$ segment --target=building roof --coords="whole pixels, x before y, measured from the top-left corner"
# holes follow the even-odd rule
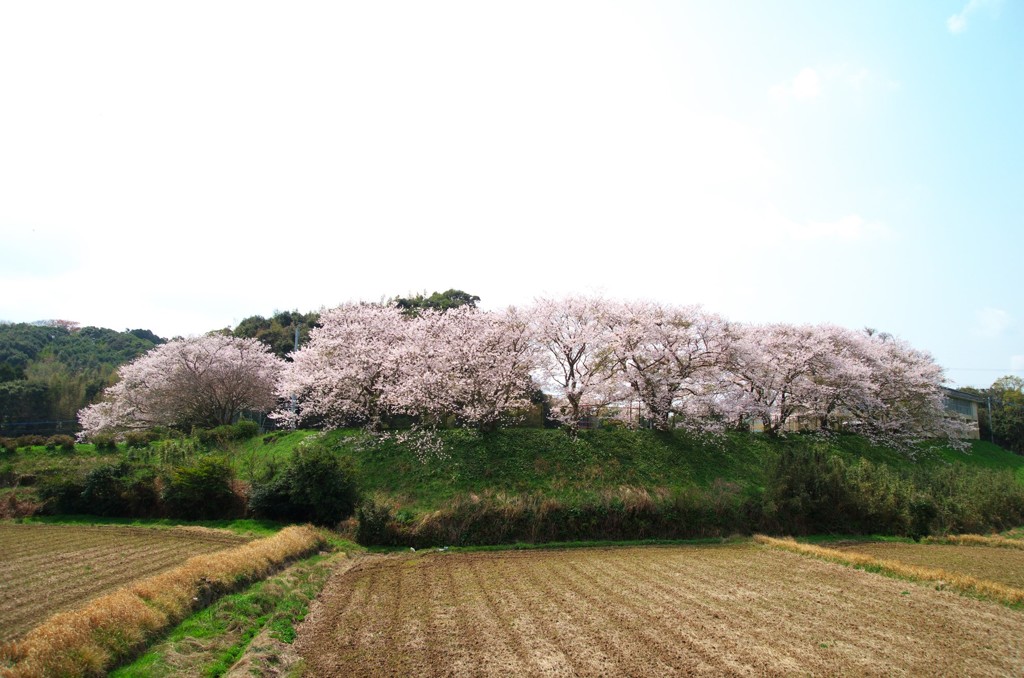
[[[943,389],[947,398],[951,398],[969,401],[979,403],[985,402],[985,398],[969,393],[945,387]]]

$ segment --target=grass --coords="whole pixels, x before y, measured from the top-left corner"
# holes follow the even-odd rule
[[[821,446],[848,459],[864,458],[900,469],[958,463],[976,467],[1014,470],[1024,484],[1024,459],[984,441],[974,441],[966,453],[935,445],[922,445],[913,460],[901,452],[873,445],[858,436],[837,435],[825,440],[801,434],[777,441],[758,434],[730,433],[719,436],[698,436],[679,430],[664,432],[617,429],[580,432],[575,438],[562,430],[510,428],[484,434],[462,430],[443,431],[439,434],[445,445],[444,457],[419,459],[410,445],[389,441],[377,442],[363,432],[350,430],[322,433],[322,440],[353,461],[361,488],[368,494],[380,494],[413,514],[431,510],[458,496],[489,491],[511,494],[538,494],[573,503],[600,496],[602,492],[625,486],[674,490],[694,486],[709,487],[719,478],[746,487],[763,487],[772,464],[787,446]],[[294,446],[315,433],[299,431],[254,438],[239,444],[231,455],[237,465],[248,463],[250,468],[284,462]],[[259,464],[243,460],[260,459]]]
[[[41,675],[100,675],[121,659],[135,652],[158,633],[225,593],[267,576],[284,564],[317,550],[324,542],[322,535],[312,528],[293,526],[284,529],[272,536],[209,555],[195,556],[176,568],[128,585],[114,593],[102,596],[75,610],[56,614],[21,638],[0,648],[0,665],[5,667],[4,675],[13,678]]]
[[[261,661],[281,667],[281,645],[290,645],[296,637],[296,626],[308,613],[309,605],[323,587],[337,562],[363,550],[354,543],[326,534],[332,553],[315,555],[294,563],[281,573],[249,587],[244,591],[222,598],[209,607],[190,616],[169,632],[166,638],[133,662],[111,674],[120,677],[137,676],[188,675],[221,676],[249,649],[254,638],[262,637],[261,647],[255,649]]]
[[[343,550],[330,555],[315,555],[295,563],[279,574],[253,585],[241,592],[224,597],[209,607],[190,616],[169,632],[165,638],[133,662],[110,674],[120,678],[184,675],[222,676],[249,650],[255,638],[261,637],[260,648],[251,648],[260,654],[260,661],[280,667],[284,662],[280,655],[296,638],[296,625],[305,618],[310,604],[326,583],[336,562],[347,557]],[[351,544],[345,544],[350,551],[358,548]]]

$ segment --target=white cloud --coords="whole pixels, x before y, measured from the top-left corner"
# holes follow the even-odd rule
[[[1003,0],[970,0],[960,12],[949,17],[946,22],[947,28],[949,32],[955,35],[962,33],[967,29],[968,23],[968,17],[980,9],[988,7],[997,12]]]
[[[804,102],[822,98],[829,92],[851,92],[861,94],[873,91],[898,91],[901,87],[901,83],[861,66],[845,64],[811,67],[804,67],[788,81],[775,85],[769,89],[769,96],[778,104],[786,104],[791,101]]]
[[[778,101],[784,101],[789,99],[806,100],[817,98],[821,94],[822,76],[816,68],[804,67],[789,82],[772,87],[770,91],[772,98]]]
[[[973,333],[977,336],[985,338],[995,338],[1001,335],[1011,323],[1011,316],[1007,311],[995,308],[983,308],[975,312],[976,320],[976,324],[974,328]]]
[[[885,224],[875,221],[868,221],[858,215],[854,214],[845,216],[837,220],[829,222],[812,221],[800,224],[794,223],[789,231],[794,239],[829,239],[844,242],[884,239],[892,235],[890,230]]]

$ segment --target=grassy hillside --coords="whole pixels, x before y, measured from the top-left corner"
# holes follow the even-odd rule
[[[746,488],[761,488],[783,449],[816,449],[851,460],[862,458],[900,470],[962,463],[966,467],[1013,471],[1024,485],[1024,459],[987,442],[975,441],[965,453],[937,445],[924,445],[916,450],[913,458],[889,448],[874,446],[858,436],[839,436],[826,440],[812,436],[795,436],[777,441],[755,433],[697,437],[682,431],[663,432],[623,430],[585,431],[574,437],[560,430],[510,429],[485,434],[459,430],[442,432],[443,450],[439,455],[418,456],[412,443],[378,442],[359,431],[310,432],[300,431],[254,438],[239,445],[232,454],[240,475],[258,476],[268,465],[285,461],[292,448],[310,436],[323,435],[323,441],[352,461],[362,491],[382,496],[415,513],[432,509],[454,498],[471,493],[541,494],[566,501],[585,500],[622,487],[677,490],[695,486],[707,488],[722,480]]]
[[[870,444],[861,437],[796,435],[783,440],[739,432],[720,436],[617,429],[581,432],[577,437],[560,430],[508,429],[492,433],[452,430],[439,433],[440,449],[354,430],[276,432],[239,441],[202,435],[223,445],[209,449],[196,440],[161,440],[146,448],[99,451],[88,445],[70,451],[21,448],[0,458],[0,516],[24,516],[41,509],[53,513],[90,513],[125,517],[230,518],[245,516],[249,483],[266,500],[270,477],[284,468],[298,445],[314,444],[344,459],[363,498],[356,535],[364,544],[478,544],[599,539],[692,538],[764,531],[782,534],[840,533],[917,535],[1007,529],[1024,523],[1024,459],[983,441],[962,452],[935,445],[922,445],[911,455]],[[206,492],[182,503],[167,493],[174,486],[177,492]],[[210,455],[226,458],[227,467]],[[203,515],[188,513],[199,506]]]

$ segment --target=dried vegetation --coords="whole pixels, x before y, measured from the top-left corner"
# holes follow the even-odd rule
[[[54,615],[19,639],[0,646],[0,675],[5,677],[102,675],[119,659],[135,651],[158,631],[180,620],[188,613],[205,605],[219,595],[266,576],[284,563],[309,553],[322,545],[323,539],[319,532],[309,527],[289,527],[272,536],[215,553],[195,556],[176,568],[128,585],[114,592],[94,599],[80,608]]]
[[[792,539],[779,539],[758,535],[754,537],[758,543],[838,563],[915,581],[931,583],[937,589],[948,588],[959,592],[986,598],[1010,605],[1024,604],[1024,589],[998,582],[976,577],[961,571],[954,571],[932,566],[938,559],[918,558],[930,564],[916,564],[890,558],[881,558],[865,553],[824,547],[796,542]],[[906,555],[911,556],[913,552],[908,551]],[[917,553],[921,553],[919,546]],[[925,546],[930,549],[935,547]]]

